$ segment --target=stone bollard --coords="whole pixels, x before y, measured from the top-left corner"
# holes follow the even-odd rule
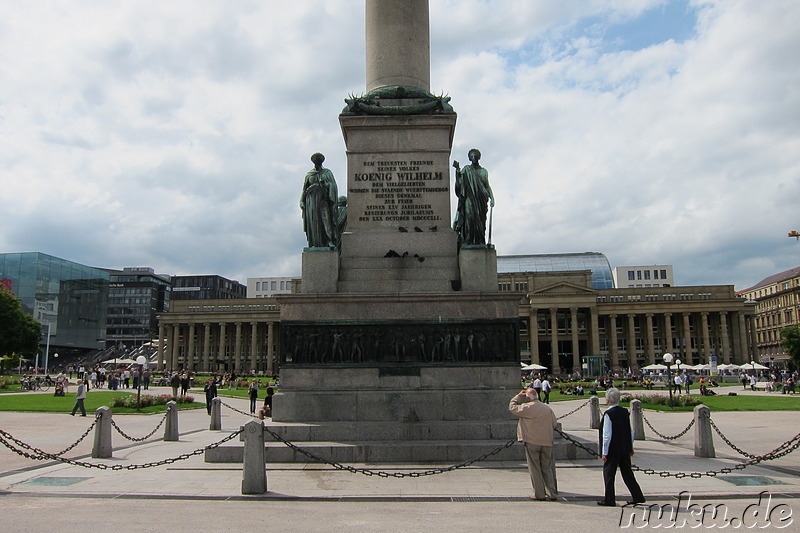
[[[218,396],[212,399],[212,406],[209,430],[222,430],[221,417],[221,400]]]
[[[112,440],[111,429],[112,413],[110,408],[106,406],[102,406],[95,411],[97,422],[95,429],[94,442],[91,456],[94,458],[112,458]]]
[[[642,402],[637,399],[633,399],[630,404],[631,410],[631,424],[634,440],[646,440],[645,437]]]
[[[599,398],[596,396],[591,396],[589,406],[589,415],[590,429],[599,429],[601,422],[601,414],[599,404]]]
[[[694,407],[695,436],[694,451],[695,457],[712,458],[716,457],[710,421],[710,408],[702,404]]]
[[[166,405],[166,416],[164,437],[163,441],[179,441],[178,418],[178,414],[177,403],[174,401],[169,401]]]
[[[244,442],[243,469],[242,494],[262,494],[267,492],[267,480],[265,464],[265,449],[264,426],[263,421],[253,420],[241,428],[240,440]]]

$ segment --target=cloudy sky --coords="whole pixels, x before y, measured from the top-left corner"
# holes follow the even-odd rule
[[[800,1],[792,0],[663,1],[659,0],[431,0],[431,92],[450,94],[458,119],[452,158],[464,161],[469,147],[480,147],[496,197],[493,236],[499,255],[602,251],[613,265],[674,264],[677,284],[732,284],[741,290],[774,273],[800,265],[800,244],[785,235],[800,226]],[[165,274],[218,274],[246,283],[246,277],[300,275],[304,237],[297,203],[310,154],[320,150],[345,189],[345,148],[337,118],[346,96],[365,91],[364,4],[358,0],[240,1],[162,0],[39,2],[0,1],[0,178],[2,182],[0,252],[37,251],[98,267],[150,266]]]

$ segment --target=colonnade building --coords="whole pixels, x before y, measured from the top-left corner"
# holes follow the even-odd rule
[[[750,362],[756,352],[752,329],[755,303],[740,297],[731,285],[630,288],[613,288],[609,263],[601,253],[538,256],[498,256],[498,290],[519,292],[520,360],[544,365],[554,374],[636,371],[645,365],[661,361],[663,353],[670,352],[687,364],[705,364],[715,360],[717,364]],[[169,313],[160,314],[157,369],[182,369],[209,372],[234,371],[238,374],[254,371],[276,374],[281,360],[280,313],[278,303],[269,297],[231,300],[171,301]],[[300,292],[301,280],[294,279],[292,292]]]

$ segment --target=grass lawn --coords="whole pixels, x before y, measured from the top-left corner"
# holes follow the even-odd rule
[[[800,395],[783,395],[779,393],[773,396],[729,396],[725,395],[709,396],[692,395],[705,405],[709,407],[712,412],[717,411],[789,411],[800,410]],[[665,411],[693,411],[694,407],[690,406],[671,408],[667,405],[647,403],[643,401],[643,407],[650,410]]]
[[[61,412],[70,413],[75,403],[75,391],[58,398],[51,393],[40,394],[8,395],[0,396],[0,411],[47,412]],[[118,391],[98,391],[90,390],[84,403],[88,416],[101,406],[110,406],[113,398],[127,396],[135,396],[135,393]],[[197,402],[178,404],[179,409],[189,409],[204,408],[206,404],[202,401]],[[163,413],[167,408],[163,405],[141,408],[141,413]],[[137,412],[135,408],[112,407],[112,412],[119,414]]]

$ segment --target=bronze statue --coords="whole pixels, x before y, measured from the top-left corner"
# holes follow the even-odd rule
[[[336,235],[337,239],[336,243],[338,248],[341,249],[341,241],[343,233],[346,231],[347,225],[347,196],[340,196],[338,199],[337,210],[337,214]]]
[[[458,198],[458,205],[453,227],[459,237],[459,243],[466,245],[480,245],[486,243],[487,201],[492,208],[495,202],[488,178],[488,171],[479,164],[481,154],[479,150],[473,148],[469,152],[470,165],[462,169],[458,161],[453,161],[453,166],[456,170],[455,194]]]
[[[336,182],[333,173],[329,170],[322,167],[325,157],[320,153],[316,153],[311,156],[311,160],[314,164],[314,168],[306,174],[303,190],[300,200],[300,207],[302,211],[304,230],[306,234],[309,247],[323,247],[336,248],[337,234],[336,230],[338,219],[337,209],[338,193]]]

